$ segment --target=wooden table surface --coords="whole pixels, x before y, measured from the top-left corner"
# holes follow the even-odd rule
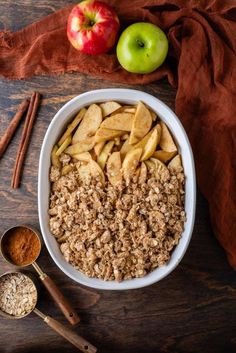
[[[236,352],[236,273],[229,267],[224,253],[215,239],[210,226],[207,204],[202,195],[198,192],[196,221],[192,240],[185,256],[178,268],[162,281],[147,288],[132,291],[116,292],[93,290],[82,287],[68,278],[57,268],[44,247],[38,262],[55,280],[78,311],[81,317],[81,322],[74,330],[88,339],[99,348],[99,352],[108,353],[155,353],[159,352],[204,353]],[[63,76],[53,77],[39,77],[19,82],[0,79],[0,136],[4,132],[20,101],[36,90],[42,93],[43,99],[28,151],[21,188],[15,191],[10,186],[12,172],[22,126],[18,130],[4,157],[0,162],[0,217],[1,231],[18,223],[27,223],[38,227],[37,192],[37,177],[40,148],[47,128],[54,115],[62,105],[74,96],[92,89],[112,87],[126,87],[128,86],[98,80],[77,74],[68,74]],[[49,353],[78,352],[75,348],[48,328],[39,318],[32,314],[21,321],[10,321],[0,318],[0,353],[36,353],[42,351]],[[40,0],[36,2],[28,0],[0,0],[0,30],[4,28],[16,30],[74,1],[52,0]],[[174,110],[175,92],[165,80],[148,86],[134,86],[161,99]],[[38,307],[67,325],[67,323],[43,287],[39,299]],[[0,274],[11,268],[0,260]]]

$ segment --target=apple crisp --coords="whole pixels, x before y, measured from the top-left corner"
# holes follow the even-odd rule
[[[184,227],[185,218],[184,201],[184,173],[180,154],[176,143],[166,124],[158,119],[157,115],[142,102],[132,106],[122,105],[116,102],[105,102],[98,104],[92,104],[88,107],[83,107],[68,126],[52,150],[50,175],[51,189],[49,209],[50,230],[57,240],[64,258],[74,267],[89,277],[95,277],[100,279],[120,281],[144,276],[156,268],[167,264],[173,250],[180,240]]]

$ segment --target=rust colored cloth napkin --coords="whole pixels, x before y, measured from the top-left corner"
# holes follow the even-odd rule
[[[177,85],[176,106],[176,112],[186,129],[193,148],[197,170],[198,183],[202,192],[209,202],[210,212],[213,229],[219,241],[226,251],[231,266],[236,270],[236,4],[235,0],[135,0],[131,1],[123,0],[105,0],[115,8],[121,21],[123,28],[131,23],[139,21],[146,21],[154,23],[164,29],[168,36],[170,43],[169,55],[165,65],[154,73],[146,75],[138,75],[125,72],[119,65],[114,53],[92,57],[81,54],[71,47],[66,38],[66,21],[72,6],[63,9],[15,33],[5,32],[0,32],[0,75],[10,79],[21,79],[36,75],[48,75],[74,71],[88,74],[101,78],[129,84],[146,84],[166,76],[171,85]]]

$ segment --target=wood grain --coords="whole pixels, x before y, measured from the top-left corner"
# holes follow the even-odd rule
[[[77,310],[81,318],[81,322],[74,330],[96,346],[101,353],[176,353],[232,353],[236,351],[236,276],[234,271],[228,266],[225,255],[212,234],[206,202],[198,191],[196,223],[191,243],[185,256],[175,271],[162,281],[147,288],[131,291],[115,292],[91,290],[80,286],[65,276],[55,265],[44,246],[38,263],[53,278]],[[11,177],[22,128],[21,124],[0,163],[0,212],[1,232],[17,223],[26,223],[39,227],[37,208],[37,177],[40,148],[47,128],[54,115],[62,105],[74,96],[92,89],[127,86],[99,80],[76,74],[68,74],[57,77],[39,77],[22,81],[10,81],[1,79],[0,112],[0,135],[2,135],[21,100],[30,96],[33,91],[38,91],[44,96],[32,135],[25,163],[24,172],[20,190],[14,190],[10,188]],[[21,321],[8,321],[0,318],[0,353],[36,353],[43,351],[50,353],[78,352],[75,348],[58,336],[33,314]],[[74,1],[42,0],[35,2],[28,0],[1,0],[0,5],[0,28],[16,30]],[[165,80],[148,86],[135,86],[134,88],[143,90],[161,99],[174,110],[175,92]],[[67,322],[43,287],[40,292],[38,308],[65,324]],[[9,266],[0,259],[0,273],[9,270]]]

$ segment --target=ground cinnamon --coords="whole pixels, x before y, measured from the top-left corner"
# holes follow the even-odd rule
[[[12,262],[16,265],[21,266],[25,266],[31,264],[38,256],[40,252],[41,246],[40,241],[35,233],[31,229],[24,227],[17,227],[10,230],[4,238],[3,249],[6,257]]]

